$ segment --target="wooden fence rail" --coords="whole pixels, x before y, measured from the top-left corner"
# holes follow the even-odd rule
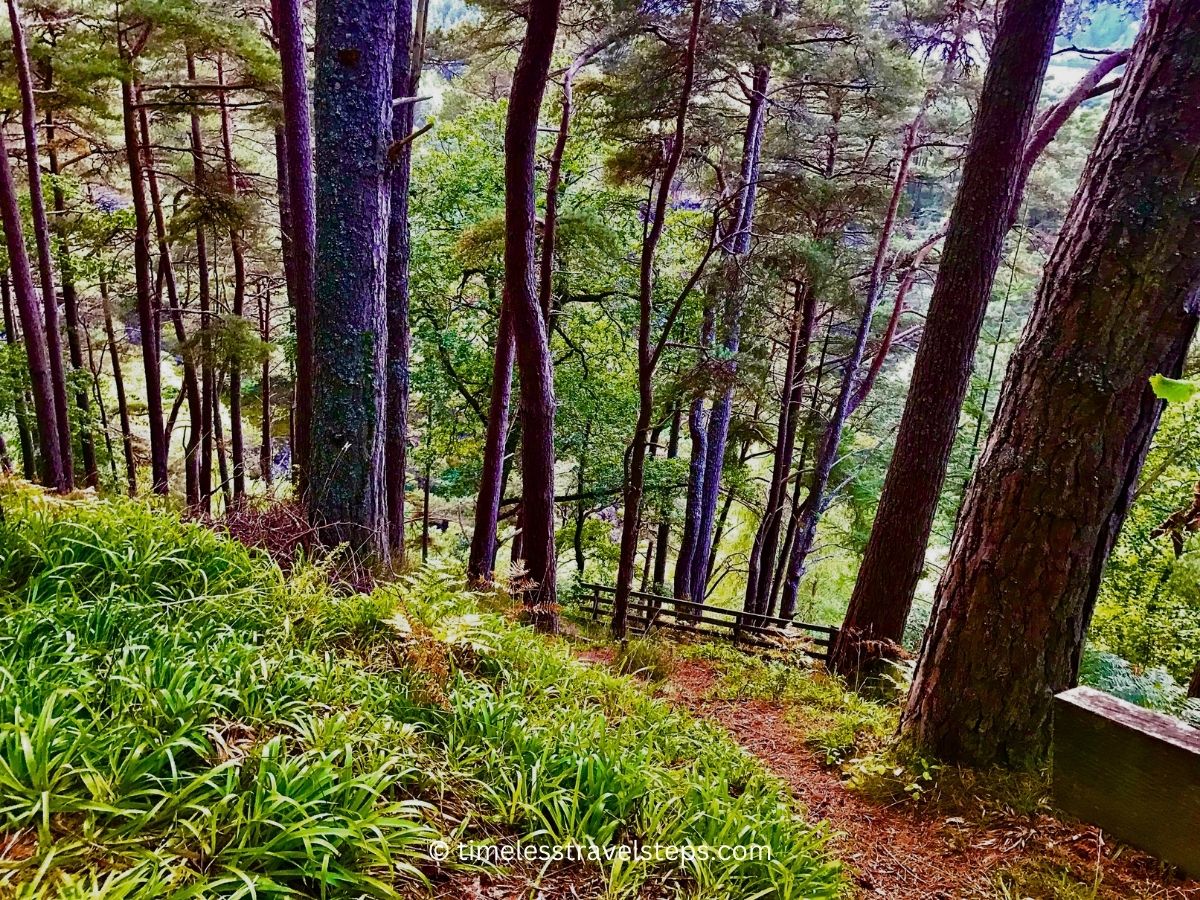
[[[662,628],[696,635],[728,639],[737,644],[760,648],[779,647],[779,639],[800,636],[804,641],[800,648],[809,655],[827,662],[838,631],[832,626],[812,624],[671,598],[639,591],[632,591],[627,609],[627,625],[632,632],[645,634],[653,629]],[[578,602],[583,613],[596,622],[610,620],[616,588],[582,581],[579,586],[585,592]]]

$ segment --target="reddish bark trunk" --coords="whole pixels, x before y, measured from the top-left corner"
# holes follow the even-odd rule
[[[799,407],[815,315],[815,294],[808,285],[797,282],[792,317],[772,472],[764,514],[754,538],[749,559],[744,609],[749,612],[765,612],[771,587],[780,532],[789,495],[788,488],[800,415]]]
[[[275,15],[281,62],[283,118],[286,133],[288,208],[290,223],[289,241],[295,275],[289,298],[295,311],[296,365],[293,462],[298,495],[307,496],[307,475],[310,455],[314,383],[315,275],[316,236],[313,149],[301,0],[276,0]]]
[[[411,341],[409,318],[409,258],[410,252],[409,199],[415,102],[411,102],[420,80],[421,54],[414,38],[423,32],[423,25],[414,26],[412,0],[396,0],[396,33],[392,85],[395,98],[406,100],[393,110],[392,140],[403,142],[391,173],[391,200],[387,271],[388,371],[387,399],[386,480],[389,538],[396,564],[403,564],[405,552],[405,493],[407,466]]]
[[[502,298],[493,364],[491,398],[488,413],[483,462],[477,499],[467,575],[471,585],[484,586],[490,583],[494,576],[499,509],[503,488],[512,378],[514,349],[510,304]]]
[[[243,433],[241,360],[234,353],[227,361],[230,398],[229,404],[233,495],[235,503],[243,500],[246,493],[244,437]],[[244,317],[246,278],[244,235],[240,229],[232,228],[229,234],[233,267],[233,287],[231,313],[237,320]],[[226,189],[231,199],[236,199],[238,192],[232,146],[232,123],[225,90],[218,90],[218,98],[221,126],[221,138],[226,180]],[[221,86],[225,85],[223,55],[217,54],[217,83]]]
[[[530,0],[527,7],[526,33],[514,73],[505,128],[505,303],[511,305],[514,339],[521,382],[522,461],[524,545],[529,584],[523,599],[527,615],[540,631],[557,630],[554,480],[555,469],[553,376],[548,327],[536,294],[534,265],[536,204],[534,188],[538,120],[557,32],[560,0]]]
[[[33,404],[36,417],[42,480],[47,487],[61,492],[69,489],[59,438],[54,389],[44,331],[26,248],[17,193],[8,159],[7,143],[0,128],[0,213],[28,364]]]
[[[30,482],[36,479],[35,455],[32,430],[30,428],[25,388],[21,384],[14,392],[14,410],[21,447],[23,476]],[[11,288],[8,269],[3,269],[0,273],[0,298],[2,298],[6,342],[11,347],[15,347],[19,341],[14,313],[12,307]]]
[[[1189,0],[1157,0],[1151,4],[1120,91],[1113,103],[1049,262],[1028,323],[1010,364],[994,426],[961,512],[947,567],[942,577],[902,727],[914,744],[952,762],[1025,768],[1040,765],[1048,745],[1052,696],[1073,684],[1105,561],[1128,509],[1162,407],[1147,383],[1154,373],[1179,374],[1193,336],[1200,300],[1200,90],[1200,7]]]
[[[908,605],[895,603],[896,596],[911,598],[923,569],[925,548],[932,525],[974,359],[975,351],[1022,171],[1023,158],[1049,58],[1061,5],[1061,1],[1008,0],[1000,21],[958,193],[949,223],[942,259],[897,438],[872,531],[834,657],[834,665],[844,671],[854,668],[862,657],[860,642],[902,633]]]
[[[66,490],[72,489],[74,482],[72,442],[55,283],[53,270],[51,241],[41,180],[40,161],[37,133],[38,122],[34,96],[32,75],[22,22],[16,0],[7,1],[12,36],[15,67],[21,103],[22,128],[29,176],[30,207],[45,323],[45,340],[54,401],[54,413]]]
[[[200,338],[200,396],[201,417],[198,479],[199,483],[199,508],[203,514],[210,514],[214,490],[212,465],[214,449],[214,408],[216,388],[211,331],[213,323],[207,237],[203,224],[199,223],[195,230]],[[197,191],[203,190],[206,177],[203,142],[198,110],[193,107],[190,116],[190,147],[193,163],[193,178]],[[195,59],[189,52],[186,63],[189,81],[196,81]]]
[[[165,219],[155,168],[147,114],[143,107],[139,112],[139,128],[144,158],[144,163],[159,253],[159,276],[165,284],[168,302],[168,310],[183,361],[183,385],[188,404],[189,416],[189,432],[185,445],[185,498],[189,508],[198,509],[200,504],[199,459],[200,438],[203,427],[201,394],[193,354],[189,348],[167,235]]]
[[[134,264],[138,315],[150,434],[152,486],[154,492],[163,495],[168,493],[168,471],[162,400],[158,328],[154,305],[154,286],[151,271],[150,246],[150,216],[146,199],[142,158],[136,115],[136,88],[127,77],[122,82],[122,103],[126,154],[132,194],[135,225],[134,242]]]

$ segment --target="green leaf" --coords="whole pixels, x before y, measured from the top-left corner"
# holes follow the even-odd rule
[[[1172,379],[1157,373],[1150,378],[1151,387],[1158,398],[1174,403],[1189,402],[1200,389],[1200,385],[1193,381]]]

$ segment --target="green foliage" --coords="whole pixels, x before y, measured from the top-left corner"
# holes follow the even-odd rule
[[[773,858],[751,861],[599,862],[613,896],[636,890],[649,880],[700,897],[836,897],[843,883],[820,830],[804,823],[788,806],[780,785],[722,734],[647,697],[633,682],[581,666],[565,650],[482,608],[451,573],[428,569],[369,595],[337,595],[320,567],[299,564],[287,580],[268,559],[215,534],[131,502],[63,502],[26,492],[5,495],[0,554],[0,825],[26,848],[6,860],[0,883],[17,896],[409,896],[424,879],[431,839],[487,843],[500,825],[526,841],[619,847],[630,843],[767,845]],[[458,827],[437,815],[446,807],[473,810]]]
[[[1160,668],[1138,669],[1128,661],[1111,653],[1089,650],[1084,655],[1080,665],[1079,681],[1134,704],[1176,716],[1195,726],[1200,727],[1200,698],[1190,700],[1186,695],[1186,690],[1167,670]]]
[[[635,675],[652,682],[665,681],[674,669],[674,656],[671,645],[656,637],[635,637],[618,644],[614,661],[617,671],[622,674]]]

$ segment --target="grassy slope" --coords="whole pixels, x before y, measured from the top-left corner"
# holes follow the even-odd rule
[[[534,637],[459,588],[454,576],[431,570],[367,596],[336,596],[317,567],[302,567],[288,580],[266,559],[205,530],[129,502],[59,502],[8,487],[0,536],[0,895],[140,897],[421,895],[445,874],[427,855],[430,840],[577,842],[611,848],[632,843],[766,844],[771,861],[658,863],[594,862],[612,896],[647,891],[709,897],[833,897],[845,886],[820,829],[805,824],[773,780],[721,732],[654,701],[634,682],[580,666],[563,647]]]

